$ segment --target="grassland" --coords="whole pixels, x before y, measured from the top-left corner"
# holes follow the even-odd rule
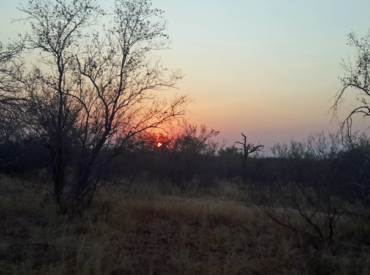
[[[47,187],[46,183],[36,180],[23,181],[2,175],[0,181],[0,274],[9,274],[158,274],[239,274],[370,274],[370,232],[366,226],[359,227],[356,223],[346,222],[339,227],[338,237],[333,244],[324,243],[319,239],[295,233],[272,222],[256,208],[248,204],[248,193],[239,182],[220,182],[211,188],[205,189],[198,188],[196,182],[191,182],[184,188],[175,187],[168,182],[139,180],[131,184],[127,183],[100,189],[89,211],[82,216],[73,218],[59,214],[57,209],[48,192],[38,187]]]

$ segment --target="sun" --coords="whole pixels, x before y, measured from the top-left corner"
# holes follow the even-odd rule
[[[158,148],[162,147],[164,145],[160,142],[157,142],[156,145]]]

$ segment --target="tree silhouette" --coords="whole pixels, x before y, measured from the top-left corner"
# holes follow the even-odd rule
[[[236,142],[236,144],[239,144],[243,146],[242,149],[242,173],[244,178],[246,177],[247,167],[247,160],[249,155],[253,153],[261,150],[264,146],[265,145],[255,145],[251,143],[247,143],[247,138],[242,132],[241,134],[243,137],[243,142]]]
[[[153,57],[153,51],[168,48],[169,38],[165,32],[167,23],[163,17],[163,11],[151,7],[151,2],[143,0],[116,0],[113,10],[109,13],[105,11],[93,0],[31,0],[28,5],[18,8],[27,16],[22,19],[31,26],[31,32],[26,35],[23,42],[27,51],[38,51],[38,64],[17,83],[23,83],[22,94],[26,98],[10,110],[14,118],[25,125],[24,132],[40,141],[49,150],[54,186],[53,195],[64,211],[68,212],[87,208],[90,204],[100,179],[100,173],[107,163],[122,152],[125,144],[132,137],[148,129],[157,127],[185,114],[189,98],[185,96],[177,96],[170,101],[157,99],[156,91],[175,87],[177,82],[183,77],[181,70],[170,71],[160,65],[159,59]],[[108,23],[99,25],[100,19]]]
[[[343,61],[342,66],[345,71],[344,77],[340,77],[342,84],[342,88],[337,93],[334,98],[334,103],[330,109],[333,114],[333,118],[337,119],[340,123],[340,129],[346,131],[348,136],[351,137],[351,130],[354,116],[358,114],[363,116],[364,118],[370,116],[370,107],[369,103],[370,91],[370,32],[360,38],[355,32],[351,32],[348,36],[349,40],[348,44],[356,49],[356,59],[354,64],[350,61],[347,62]],[[358,92],[357,97],[358,106],[354,105],[352,110],[343,121],[338,118],[338,113],[341,106],[345,99],[345,92],[348,90],[353,91],[353,90]]]

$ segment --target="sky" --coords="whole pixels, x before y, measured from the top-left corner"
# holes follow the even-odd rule
[[[248,136],[249,141],[270,146],[292,140],[304,141],[309,134],[323,131],[327,133],[337,131],[337,122],[331,122],[331,115],[327,113],[333,102],[332,98],[341,87],[341,83],[338,77],[343,76],[342,59],[354,58],[354,49],[347,45],[349,32],[356,31],[361,35],[365,35],[370,27],[370,1],[360,0],[241,0],[220,1],[216,0],[153,0],[153,6],[165,10],[165,17],[168,21],[168,33],[172,41],[171,49],[155,53],[161,57],[163,66],[183,69],[185,78],[178,83],[177,93],[189,95],[196,102],[189,106],[189,118],[191,123],[202,124],[220,131],[219,140],[227,139],[229,146],[234,142],[242,139],[241,132]],[[15,9],[19,4],[28,2],[22,0],[0,1],[0,39],[4,42],[9,37],[15,37],[16,32],[21,33],[25,27],[19,23],[10,24],[10,18],[18,18],[21,14]],[[342,117],[351,110],[353,95],[342,108]],[[97,0],[106,8],[114,5],[112,0]],[[365,129],[366,123],[360,122],[359,129]]]

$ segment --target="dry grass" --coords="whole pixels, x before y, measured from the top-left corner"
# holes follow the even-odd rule
[[[198,189],[195,183],[185,191],[166,182],[153,182],[143,181],[130,185],[115,186],[100,190],[89,212],[83,219],[71,219],[57,214],[57,210],[46,191],[37,189],[24,188],[18,180],[1,176],[0,183],[0,239],[0,274],[170,274],[347,274],[370,274],[370,237],[366,239],[367,234],[360,234],[353,225],[343,226],[342,241],[316,249],[314,244],[317,240],[309,239],[293,233],[271,222],[256,209],[241,204],[245,197],[237,183],[220,183],[210,190]],[[26,182],[35,188],[37,182]]]

